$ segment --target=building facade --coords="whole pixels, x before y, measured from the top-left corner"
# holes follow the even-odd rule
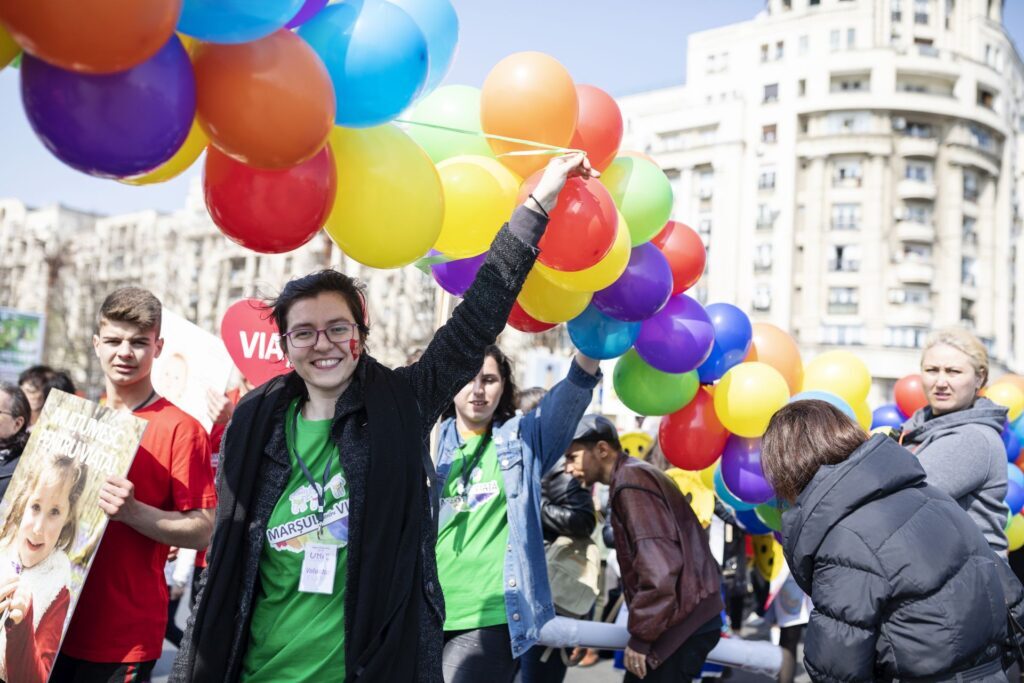
[[[695,292],[703,301],[728,301],[793,333],[806,357],[837,346],[854,347],[877,379],[876,403],[896,378],[915,371],[923,338],[936,326],[964,323],[987,344],[998,370],[1024,367],[1024,338],[1015,322],[1023,312],[1024,259],[1018,257],[1021,222],[1024,67],[1003,25],[1001,0],[768,0],[765,10],[749,21],[689,36],[686,85],[620,98],[627,129],[623,147],[645,151],[667,171],[675,191],[675,217],[700,232],[708,248],[708,270]]]

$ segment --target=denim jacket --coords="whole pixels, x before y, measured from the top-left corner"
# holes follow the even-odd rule
[[[495,426],[493,436],[506,494],[509,538],[504,568],[505,603],[513,656],[518,658],[536,643],[541,628],[555,615],[548,580],[541,517],[541,478],[565,452],[571,441],[579,421],[590,403],[593,389],[600,380],[600,374],[593,376],[581,369],[574,360],[567,376],[546,394],[535,410]],[[438,486],[434,487],[435,493],[442,490],[450,472],[453,458],[462,442],[454,421],[452,417],[442,424],[439,440]]]

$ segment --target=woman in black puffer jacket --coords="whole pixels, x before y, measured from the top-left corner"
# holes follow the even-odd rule
[[[975,523],[948,495],[926,483],[924,470],[913,456],[886,436],[869,437],[839,410],[822,401],[797,401],[783,408],[773,418],[762,440],[762,464],[780,499],[792,505],[783,514],[784,551],[795,580],[814,602],[805,645],[805,667],[814,681],[1006,681],[1002,660],[1008,652],[1007,603],[1019,620],[1022,616],[1022,589],[1004,561],[995,555]]]

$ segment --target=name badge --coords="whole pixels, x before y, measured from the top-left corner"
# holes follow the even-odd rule
[[[307,543],[304,548],[304,553],[299,586],[299,592],[306,593],[333,594],[338,550],[338,546],[316,543]]]

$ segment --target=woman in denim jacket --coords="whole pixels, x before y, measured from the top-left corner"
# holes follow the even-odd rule
[[[439,577],[446,605],[443,669],[445,683],[506,683],[513,680],[517,659],[536,642],[541,627],[555,615],[547,575],[540,511],[542,475],[563,455],[600,379],[598,362],[578,353],[566,378],[557,384],[532,412],[516,417],[510,363],[497,346],[488,347],[480,373],[457,394],[440,433],[437,470],[440,496],[439,531],[436,549]]]

